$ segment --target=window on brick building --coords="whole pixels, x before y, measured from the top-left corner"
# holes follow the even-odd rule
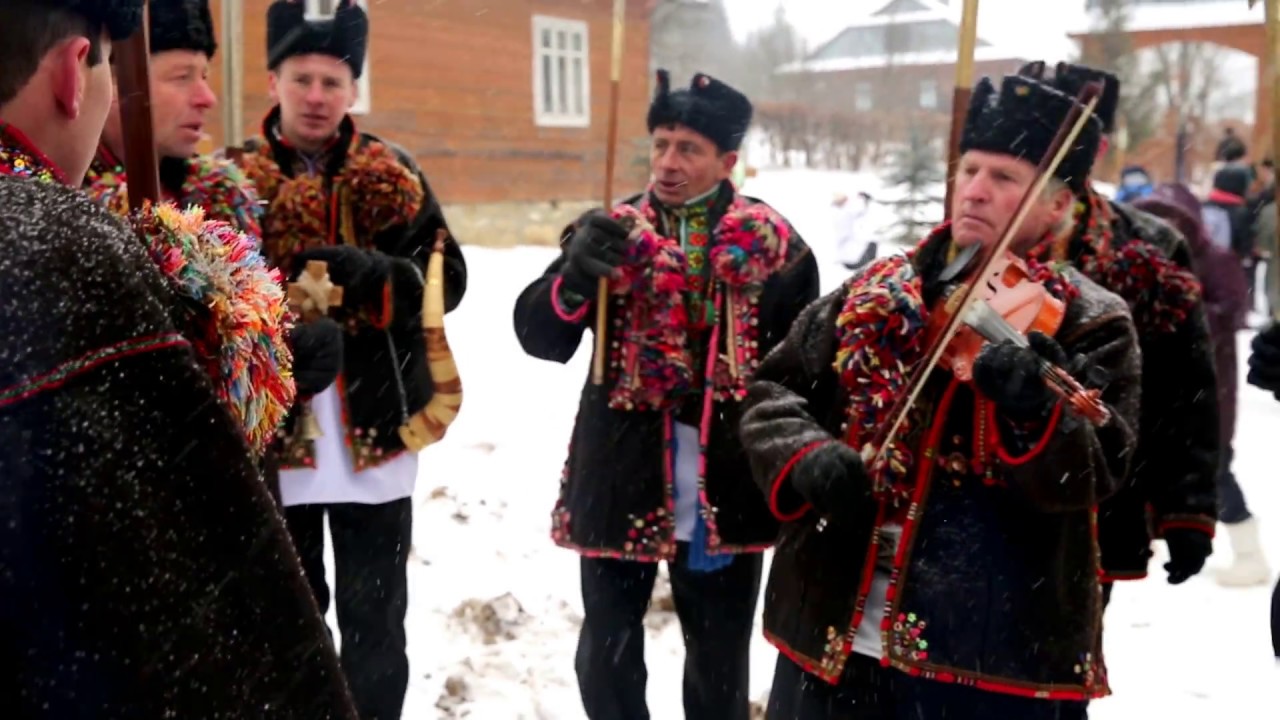
[[[357,81],[357,98],[350,112],[356,115],[368,114],[371,110],[372,105],[371,101],[370,60],[367,49],[361,77]],[[309,20],[325,19],[333,17],[340,0],[305,0],[306,10],[306,15]],[[356,0],[357,4],[368,12],[368,0]]]
[[[856,82],[855,89],[855,109],[859,111],[868,111],[873,109],[873,96],[871,82]]]
[[[564,127],[588,127],[590,123],[590,86],[588,28],[586,23],[582,21],[535,15],[533,19],[533,79],[535,122],[541,126]]]
[[[920,84],[919,103],[919,107],[923,109],[936,109],[938,105],[938,88],[936,80],[932,79],[923,79]]]

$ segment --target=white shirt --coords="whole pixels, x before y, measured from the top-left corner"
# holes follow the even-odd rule
[[[856,209],[850,202],[846,202],[843,206],[835,208],[833,221],[836,252],[838,261],[842,263],[853,263],[860,260],[868,245],[866,232],[862,232],[862,224],[868,210],[864,207]]]
[[[675,456],[673,469],[675,490],[675,528],[677,541],[691,542],[698,512],[698,482],[700,459],[700,433],[698,428],[684,423],[674,423]]]
[[[357,473],[349,450],[346,445],[338,383],[311,399],[310,405],[322,433],[315,441],[315,468],[281,470],[280,477],[282,504],[286,507],[309,504],[383,504],[413,496],[418,468],[418,453],[404,452],[384,464]]]
[[[902,531],[901,525],[886,523],[882,528],[877,553],[876,567],[864,607],[864,612],[853,641],[853,652],[858,654],[876,659],[883,659],[882,624],[886,612],[887,594],[893,562]]]

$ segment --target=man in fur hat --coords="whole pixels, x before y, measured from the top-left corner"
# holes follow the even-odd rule
[[[1065,305],[1065,317],[1054,338],[1033,331],[1028,344],[988,343],[976,358],[969,383],[942,367],[930,374],[899,435],[868,466],[861,453],[887,423],[925,349],[928,317],[979,257],[1004,234],[1074,100],[1028,78],[1009,76],[998,87],[984,78],[975,89],[964,128],[951,217],[907,255],[875,260],[826,297],[809,306],[761,367],[749,391],[741,432],[757,481],[783,525],[766,592],[765,635],[780,651],[767,717],[792,720],[871,717],[900,720],[1085,718],[1085,701],[1109,693],[1101,646],[1101,600],[1092,513],[1126,476],[1138,401],[1138,353],[1132,321],[1122,300],[1080,274],[1027,260],[1031,276]],[[1014,236],[1011,252],[1019,257],[1062,225],[1091,168],[1101,128],[1091,120]],[[1098,389],[1111,416],[1098,424],[1075,414],[1045,385],[1040,368],[1045,361],[1065,370],[1087,387]]]
[[[7,39],[0,47],[0,236],[0,318],[4,360],[0,365],[0,628],[0,700],[8,716],[34,719],[80,717],[270,717],[296,720],[356,717],[334,652],[280,517],[255,471],[242,429],[222,406],[191,341],[174,326],[174,289],[122,221],[78,191],[112,103],[111,46],[138,30],[142,0],[0,0],[0,22]]]
[[[346,333],[339,382],[294,410],[276,447],[285,517],[322,612],[331,602],[324,566],[324,523],[327,514],[333,545],[342,663],[363,719],[399,719],[409,678],[404,624],[408,600],[406,560],[411,543],[412,495],[419,468],[417,452],[406,447],[399,430],[435,393],[422,331],[423,273],[439,231],[449,231],[439,203],[415,161],[401,148],[358,130],[349,114],[365,60],[369,18],[357,4],[341,0],[332,19],[309,21],[302,3],[279,0],[268,7],[268,85],[276,104],[263,122],[262,134],[229,154],[253,181],[264,204],[263,249],[270,262],[295,277],[311,259],[327,262],[331,281],[344,289],[342,304],[331,311]],[[454,310],[465,292],[466,266],[458,243],[450,236],[445,243],[445,307]]]
[[[1152,537],[1164,538],[1171,558],[1165,566],[1170,584],[1178,584],[1199,573],[1211,551],[1217,513],[1217,485],[1230,459],[1223,456],[1214,358],[1200,285],[1193,272],[1189,243],[1170,224],[1128,205],[1110,202],[1085,182],[1078,193],[1073,219],[1059,235],[1036,246],[1031,255],[1046,261],[1067,261],[1096,282],[1124,298],[1130,308],[1141,344],[1143,389],[1138,441],[1129,485],[1099,509],[1099,532],[1107,600],[1114,582],[1146,578]],[[1019,70],[1074,97],[1088,82],[1102,82],[1104,88],[1097,114],[1104,131],[1098,157],[1105,153],[1118,105],[1119,81],[1114,75],[1084,66],[1061,63],[1051,72],[1041,63],[1032,63]]]
[[[738,194],[729,178],[752,115],[752,103],[735,88],[698,73],[687,89],[670,90],[667,72],[661,69],[648,117],[652,185],[611,210],[586,213],[563,232],[560,256],[518,298],[514,313],[515,332],[528,355],[564,364],[573,357],[595,316],[598,279],[609,280],[607,373],[604,384],[585,386],[552,522],[554,542],[579,553],[585,616],[575,661],[586,714],[594,720],[646,718],[643,620],[660,563],[666,561],[685,640],[684,703],[686,717],[747,720],[748,653],[764,553],[775,540],[777,525],[762,494],[753,486],[736,432],[746,382],[803,307],[817,297],[819,273],[811,252],[787,221],[764,202]]]
[[[228,223],[248,236],[255,246],[260,245],[262,211],[254,187],[235,164],[226,159],[196,154],[208,112],[217,104],[208,80],[209,66],[218,47],[208,0],[154,0],[149,4],[150,78],[150,100],[155,141],[159,158],[159,176],[164,197],[181,207],[197,206],[207,220]],[[293,325],[289,339],[293,357],[292,370],[299,398],[306,401],[332,385],[341,367],[342,331],[332,319],[322,317]],[[124,138],[118,96],[112,106],[99,148],[86,176],[85,187],[91,195],[119,214],[128,214],[127,179],[123,168]],[[230,402],[255,403],[265,383],[261,377],[245,382],[239,373],[227,372],[224,380],[241,383],[241,391],[224,393]],[[246,253],[202,253],[196,264],[225,267]],[[266,480],[275,499],[280,499],[277,473],[268,473]],[[253,296],[228,298],[229,302],[243,305],[253,301]],[[239,357],[228,363],[229,367],[246,367]],[[274,436],[275,426],[262,429]]]
[[[196,150],[205,133],[207,115],[218,102],[208,82],[209,66],[218,48],[208,0],[157,0],[149,4],[150,92],[154,139],[158,151],[161,186],[166,198],[182,206],[195,205],[204,209],[206,218],[228,222],[255,238],[261,236],[260,219],[262,212],[253,186],[233,163],[210,156],[198,156]],[[123,162],[124,136],[117,97],[109,115],[101,143],[85,180],[91,194],[108,202],[114,209],[127,211],[128,205]]]

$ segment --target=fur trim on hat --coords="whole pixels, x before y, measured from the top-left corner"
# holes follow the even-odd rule
[[[671,91],[669,72],[661,68],[657,73],[657,88],[648,113],[647,123],[650,134],[658,127],[676,124],[685,126],[707,137],[723,152],[737,151],[741,145],[751,121],[753,112],[752,104],[745,95],[721,81],[702,73],[695,74],[688,89]]]
[[[1043,60],[1025,64],[1017,74],[1033,78],[1049,85],[1069,96],[1076,98],[1088,83],[1097,81],[1103,83],[1103,91],[1098,103],[1095,113],[1102,125],[1104,134],[1114,133],[1116,113],[1119,105],[1120,81],[1116,75],[1102,70],[1086,66],[1060,62],[1056,66],[1052,76],[1046,78],[1046,66]]]
[[[984,77],[973,90],[960,145],[961,152],[976,150],[1010,155],[1038,165],[1048,152],[1059,127],[1076,104],[1074,98],[1020,74],[1003,77],[999,92],[989,78]],[[1086,185],[1100,144],[1101,124],[1094,115],[1081,131],[1074,144],[1057,169],[1055,176],[1077,193],[1082,191]]]
[[[268,69],[274,71],[286,58],[309,54],[325,54],[339,59],[351,66],[354,78],[359,78],[363,71],[368,40],[369,27],[368,16],[362,8],[351,0],[341,0],[332,19],[311,21],[306,19],[304,3],[294,0],[277,0],[269,7],[267,22],[267,47]]]
[[[215,55],[218,45],[208,0],[151,0],[149,17],[150,52],[154,54],[172,50],[190,50],[204,53],[210,60]]]

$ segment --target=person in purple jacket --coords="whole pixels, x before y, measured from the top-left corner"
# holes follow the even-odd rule
[[[1262,584],[1269,580],[1270,572],[1260,545],[1256,521],[1248,509],[1244,495],[1231,469],[1236,415],[1238,372],[1235,332],[1241,325],[1249,306],[1248,288],[1237,258],[1229,249],[1215,246],[1203,224],[1200,202],[1185,184],[1162,184],[1148,197],[1135,202],[1133,206],[1167,221],[1187,239],[1192,255],[1193,267],[1203,288],[1203,296],[1218,376],[1218,402],[1220,434],[1223,450],[1218,479],[1219,519],[1227,528],[1234,555],[1232,564],[1218,573],[1217,580],[1226,587]]]

